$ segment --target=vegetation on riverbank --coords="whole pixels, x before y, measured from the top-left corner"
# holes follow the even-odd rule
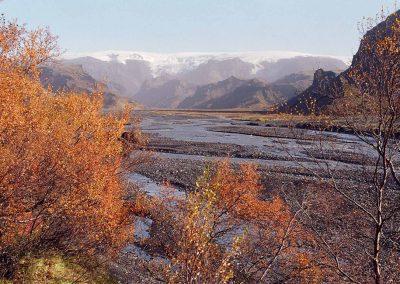
[[[13,282],[30,283],[90,283],[113,284],[118,282],[109,276],[107,269],[101,266],[96,268],[91,267],[89,268],[76,262],[76,259],[64,257],[56,254],[54,255],[43,256],[39,258],[31,257],[25,257],[20,262],[20,267],[13,278]],[[12,283],[11,280],[0,280],[0,283]]]
[[[126,178],[126,169],[135,157],[132,148],[145,140],[138,129],[128,123],[130,113],[103,114],[100,95],[51,91],[40,84],[38,66],[58,54],[55,39],[46,29],[30,31],[14,22],[0,21],[0,34],[0,282],[63,283],[112,283],[111,268],[122,254],[132,253],[135,259],[125,268],[123,282],[130,282],[139,277],[143,282],[184,283],[376,283],[393,282],[400,277],[399,250],[400,194],[399,159],[400,95],[400,19],[396,18],[389,29],[383,29],[384,36],[376,42],[365,38],[363,48],[368,57],[352,68],[349,73],[359,90],[353,97],[341,100],[344,107],[341,112],[309,116],[234,112],[184,112],[181,119],[220,115],[232,119],[245,119],[258,124],[296,129],[300,128],[346,132],[354,134],[348,144],[355,144],[354,138],[365,145],[365,153],[348,157],[325,148],[330,140],[322,135],[304,135],[300,145],[321,146],[289,162],[298,162],[309,179],[297,180],[282,179],[263,188],[261,178],[277,181],[272,170],[263,178],[256,167],[245,163],[233,165],[228,161],[210,163],[199,177],[191,177],[196,183],[182,195],[171,195],[171,182],[164,181],[164,189],[154,194],[130,185]],[[165,139],[161,142],[164,152],[198,154],[207,146],[205,153],[226,153],[234,147],[229,144],[190,142],[179,146]],[[261,130],[258,136],[295,140],[297,132]],[[346,180],[327,158],[358,166],[345,173],[353,176]],[[265,155],[253,155],[254,148],[236,147],[237,154],[250,158],[272,158]],[[183,180],[180,164],[165,169]],[[224,128],[225,132],[253,135],[252,130]],[[174,111],[156,111],[164,116],[182,114]],[[134,232],[134,224],[143,219],[149,223],[144,222]],[[304,161],[314,164],[309,169]]]
[[[55,251],[59,257],[71,257],[88,259],[115,255],[132,238],[133,230],[129,201],[124,199],[125,185],[121,176],[124,147],[121,137],[127,118],[126,114],[119,117],[102,114],[102,101],[99,95],[58,92],[54,93],[49,89],[43,88],[40,83],[38,66],[58,54],[55,38],[45,29],[29,30],[19,24],[1,19],[0,24],[0,158],[0,277],[14,279],[20,273],[23,261],[33,261],[47,251]]]

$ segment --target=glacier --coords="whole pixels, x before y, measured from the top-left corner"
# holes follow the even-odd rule
[[[338,59],[348,64],[350,57],[340,56],[320,55],[291,51],[276,51],[236,52],[190,52],[168,53],[159,53],[136,51],[107,50],[101,51],[85,53],[66,53],[64,56],[65,59],[70,59],[82,57],[91,57],[103,61],[114,61],[125,64],[129,60],[139,60],[148,62],[154,75],[159,75],[164,73],[175,74],[195,69],[198,66],[211,60],[219,61],[238,58],[245,62],[253,64],[255,72],[262,67],[260,63],[267,62],[275,62],[281,59],[287,59],[297,57],[329,57]]]

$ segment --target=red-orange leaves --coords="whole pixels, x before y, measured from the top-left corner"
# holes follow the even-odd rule
[[[123,199],[123,181],[118,173],[121,169],[123,146],[120,139],[126,120],[103,114],[101,96],[70,93],[61,93],[53,94],[41,87],[37,74],[37,65],[52,55],[53,38],[45,31],[40,30],[29,32],[15,24],[0,24],[0,256],[0,278],[5,274],[12,274],[13,267],[24,254],[51,249],[58,249],[65,253],[83,253],[87,256],[93,253],[110,253],[118,250],[132,235],[132,221],[129,217],[129,207]]]
[[[231,214],[239,218],[257,221],[275,221],[284,224],[288,219],[288,209],[280,197],[276,196],[272,197],[271,200],[261,200],[261,192],[263,188],[260,183],[260,177],[254,165],[248,164],[241,165],[239,170],[235,171],[227,161],[225,161],[218,164],[215,175],[213,175],[210,183],[216,194],[218,199],[218,206],[225,209]]]

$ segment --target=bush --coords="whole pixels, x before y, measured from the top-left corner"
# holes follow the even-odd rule
[[[40,252],[52,249],[66,255],[83,255],[87,257],[99,254],[111,255],[125,245],[132,235],[132,221],[129,217],[129,204],[123,200],[124,186],[120,173],[123,153],[123,146],[120,139],[127,117],[117,118],[110,115],[106,116],[102,115],[102,103],[100,95],[69,94],[61,93],[54,94],[41,86],[38,77],[37,65],[52,56],[54,48],[53,39],[46,30],[27,31],[17,24],[3,22],[0,27],[0,276],[12,277],[22,258],[28,254]]]

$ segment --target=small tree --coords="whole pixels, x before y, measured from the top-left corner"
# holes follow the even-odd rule
[[[307,211],[311,212],[307,225],[314,230],[320,241],[320,245],[326,252],[322,260],[324,266],[335,271],[345,281],[356,283],[363,283],[371,281],[378,283],[394,281],[399,277],[399,266],[398,259],[400,234],[398,229],[400,222],[400,208],[397,204],[400,200],[399,164],[400,104],[400,11],[387,17],[383,13],[374,20],[370,19],[362,30],[368,30],[362,38],[359,50],[346,74],[352,85],[351,92],[338,101],[335,112],[330,118],[332,124],[340,122],[345,124],[368,149],[367,157],[375,159],[371,165],[368,158],[362,161],[362,165],[354,173],[360,181],[356,186],[343,182],[341,173],[332,169],[328,163],[322,165],[323,175],[319,175],[325,190],[317,189],[313,196]],[[318,215],[316,211],[317,207],[326,209],[318,222]],[[332,201],[325,205],[327,198]]]
[[[400,112],[400,24],[399,12],[391,15],[383,22],[379,24],[372,30],[366,33],[361,42],[360,49],[349,72],[350,76],[358,87],[359,93],[355,95],[359,98],[357,107],[349,108],[353,116],[361,117],[363,124],[357,124],[348,120],[348,124],[355,130],[357,136],[374,150],[376,154],[376,159],[374,168],[371,172],[373,196],[372,206],[366,207],[360,204],[359,206],[373,224],[371,261],[373,262],[375,283],[382,283],[386,277],[382,273],[390,267],[381,267],[388,265],[387,258],[388,249],[395,249],[398,236],[393,230],[393,221],[398,222],[399,213],[398,206],[394,204],[399,201],[397,192],[400,188],[400,181],[396,162],[399,156]]]
[[[170,242],[166,242],[166,254],[172,261],[166,277],[172,283],[197,283],[256,282],[267,283],[275,281],[305,281],[318,282],[320,272],[311,260],[311,255],[298,247],[297,242],[305,242],[309,240],[309,236],[297,222],[299,211],[292,214],[281,198],[276,196],[268,200],[264,200],[261,195],[260,178],[255,168],[250,165],[242,165],[239,170],[235,170],[227,161],[218,164],[214,170],[208,168],[197,183],[197,190],[189,195],[187,201],[182,201],[178,207],[172,206],[167,213],[160,213],[162,217],[155,223],[174,224],[170,232],[166,226],[161,227],[167,232],[162,232]],[[165,215],[173,218],[175,222],[165,221]],[[157,210],[163,207],[158,205]]]

